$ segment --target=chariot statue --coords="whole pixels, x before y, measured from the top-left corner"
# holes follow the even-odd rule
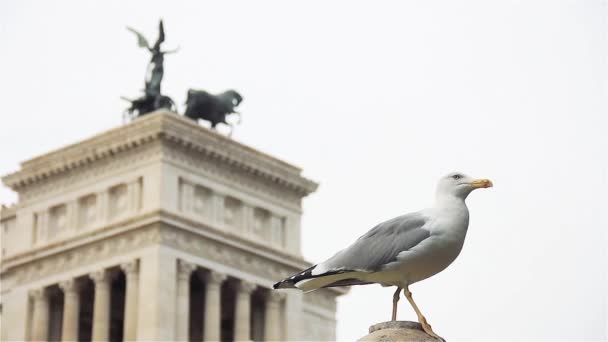
[[[139,47],[147,49],[151,54],[151,58],[147,68],[145,82],[144,95],[134,100],[126,99],[132,105],[126,110],[129,115],[135,114],[141,116],[158,109],[164,108],[170,110],[176,110],[175,102],[169,97],[161,93],[161,84],[164,73],[164,55],[176,52],[178,49],[167,51],[161,50],[161,45],[165,40],[165,34],[162,19],[159,24],[159,35],[155,44],[151,46],[143,35],[134,29],[129,27],[126,28],[135,34],[137,38]]]
[[[166,39],[162,19],[159,24],[159,35],[155,44],[151,46],[143,35],[132,28],[127,27],[128,30],[136,35],[139,47],[147,49],[151,53],[151,57],[146,74],[144,93],[141,97],[134,99],[122,98],[130,102],[131,106],[124,111],[128,117],[138,117],[159,109],[166,109],[177,112],[177,107],[171,98],[161,93],[161,85],[164,73],[164,54],[175,53],[178,49],[163,51],[160,46]],[[235,90],[228,90],[215,95],[203,90],[190,89],[187,93],[186,106],[184,116],[195,121],[201,119],[210,122],[212,130],[220,123],[230,126],[230,136],[235,126],[226,120],[227,116],[234,114],[239,117],[237,124],[241,121],[240,113],[236,111],[236,107],[243,101],[243,97]]]

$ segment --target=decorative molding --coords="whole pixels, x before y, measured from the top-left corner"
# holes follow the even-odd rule
[[[286,202],[298,208],[300,204],[303,195],[288,188],[280,186],[276,183],[260,177],[256,174],[241,170],[232,163],[211,159],[207,156],[194,153],[190,150],[180,145],[175,144],[171,144],[163,150],[163,155],[167,161],[171,162],[180,167],[187,167],[195,172],[215,181],[257,196],[263,196],[270,201],[277,202],[276,199],[280,199],[279,204],[286,205],[280,202]]]
[[[13,204],[9,206],[3,205],[5,204],[0,204],[0,221],[8,220],[10,219],[14,219],[16,216],[17,209],[17,205]]]
[[[91,278],[94,282],[97,286],[97,284],[106,282],[110,279],[109,274],[106,269],[100,269],[89,273],[89,278]]]
[[[298,269],[291,267],[286,267],[274,261],[265,259],[257,255],[232,246],[226,245],[202,236],[194,234],[184,231],[180,231],[172,228],[164,227],[160,232],[162,244],[184,251],[193,255],[213,261],[234,268],[239,269],[271,279],[278,279],[294,272]]]
[[[33,298],[35,300],[33,301],[38,301],[42,300],[46,298],[46,289],[44,288],[38,288],[29,291],[29,296]]]
[[[137,260],[132,260],[121,264],[120,267],[127,277],[137,276],[138,274],[139,269],[139,265]]]
[[[13,189],[19,193],[20,200],[19,205],[21,207],[25,206],[29,201],[59,194],[64,194],[69,191],[82,188],[82,184],[101,177],[102,176],[118,174],[142,165],[151,161],[160,159],[161,155],[160,141],[151,141],[144,145],[139,145],[135,148],[123,152],[119,155],[108,158],[101,159],[93,163],[81,165],[76,171],[76,169],[61,173],[52,175],[21,188]]]
[[[178,279],[182,279],[187,280],[190,276],[195,269],[196,271],[197,265],[183,260],[178,260]]]
[[[73,279],[69,279],[59,282],[59,287],[63,290],[65,294],[69,294],[78,292],[79,288],[78,283],[75,279],[71,278]]]
[[[140,222],[146,218],[150,220],[142,226],[136,226],[124,231],[125,222],[119,222],[108,231],[112,235],[61,250],[55,249],[54,253],[43,252],[54,246],[43,247],[36,251],[14,256],[3,261],[2,278],[9,276],[18,284],[26,283],[68,270],[97,263],[101,260],[126,253],[151,245],[162,244],[224,265],[273,280],[284,278],[310,265],[301,258],[231,235],[224,240],[231,243],[221,242],[222,238],[209,237],[172,225],[171,218],[189,222],[183,218],[162,212],[148,214],[133,219]],[[333,288],[326,290],[315,291],[312,296],[328,291],[337,295],[347,293],[345,289]],[[126,273],[137,268],[137,260],[121,266]],[[209,227],[197,227],[197,229],[208,230],[218,234],[226,234]],[[235,239],[252,250],[250,251],[234,244]],[[100,232],[89,232],[99,237]],[[64,241],[60,246],[66,246]],[[85,239],[80,237],[76,240]]]
[[[41,184],[52,183],[54,187],[59,185],[57,181],[60,176],[82,174],[85,169],[93,169],[97,174],[109,171],[102,164],[115,164],[108,160],[125,159],[118,157],[157,140],[181,146],[197,159],[212,161],[211,164],[220,164],[224,167],[229,166],[243,174],[247,174],[257,180],[283,188],[302,197],[316,190],[318,184],[301,176],[301,169],[216,133],[174,113],[160,111],[145,116],[128,124],[111,130],[85,140],[46,154],[22,163],[20,170],[5,176],[1,179],[7,186],[27,197],[33,195],[27,190],[36,184],[39,189]],[[133,164],[133,158],[127,158],[119,164]],[[139,153],[130,153],[132,157],[143,157]],[[162,148],[163,153],[168,152],[166,148]]]
[[[118,255],[159,242],[159,231],[157,227],[153,226],[152,227],[144,228],[127,232],[123,234],[106,239],[96,241],[90,244],[80,246],[70,250],[66,250],[60,253],[46,256],[21,265],[17,265],[7,270],[3,270],[3,277],[8,275],[14,276],[16,284],[23,284],[79,267],[95,264],[109,257]],[[120,267],[129,275],[129,270],[136,270],[136,263],[129,267],[124,264]]]
[[[240,280],[237,286],[237,290],[239,293],[250,294],[257,288],[257,285],[253,283],[244,280]]]
[[[227,275],[226,274],[211,270],[210,270],[204,274],[204,278],[208,286],[209,285],[220,285],[227,279]]]

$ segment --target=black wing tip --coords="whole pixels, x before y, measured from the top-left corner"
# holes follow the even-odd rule
[[[288,278],[274,284],[273,287],[274,290],[280,289],[284,289],[295,288],[295,284],[292,279]]]
[[[273,289],[281,289],[298,288],[294,285],[300,281],[312,277],[311,272],[313,268],[317,266],[315,265],[311,267],[293,275],[293,276],[287,278],[278,282],[273,285]]]

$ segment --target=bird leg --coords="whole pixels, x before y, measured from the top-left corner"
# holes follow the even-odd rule
[[[397,287],[397,289],[393,296],[393,306],[392,317],[392,321],[396,321],[397,309],[397,304],[400,298],[399,299],[401,288],[402,287]]]
[[[415,311],[418,317],[419,322],[422,326],[423,330],[429,335],[438,339],[442,341],[446,341],[441,337],[439,336],[435,333],[433,331],[430,324],[428,323],[416,304],[413,299],[412,294],[409,290],[410,289],[406,286],[404,289],[404,293],[409,302]]]

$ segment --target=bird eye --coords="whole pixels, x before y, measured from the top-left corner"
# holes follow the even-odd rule
[[[456,174],[452,176],[453,179],[458,180],[462,178],[462,175],[458,174]]]

